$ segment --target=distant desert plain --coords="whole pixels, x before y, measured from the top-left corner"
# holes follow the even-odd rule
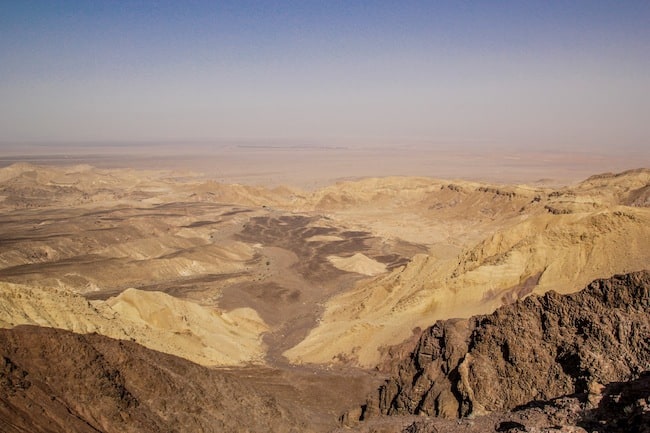
[[[115,149],[96,148],[96,153],[80,154],[73,147],[54,156],[35,147],[8,151],[0,158],[0,324],[4,367],[0,375],[0,431],[331,431],[337,428],[400,432],[408,423],[375,424],[374,430],[360,428],[355,410],[407,359],[426,329],[441,320],[483,315],[549,290],[563,295],[579,291],[594,281],[650,268],[650,168],[629,169],[630,160],[551,152],[543,156],[523,153],[406,153],[409,149],[339,149],[280,145],[262,150],[241,144],[207,158],[143,146],[140,154],[116,155]]]

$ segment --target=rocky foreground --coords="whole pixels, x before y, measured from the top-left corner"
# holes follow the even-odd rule
[[[0,328],[0,431],[4,433],[70,432],[213,432],[270,431],[285,432],[304,427],[290,411],[271,396],[244,384],[229,372],[206,368],[179,358],[150,350],[132,342],[115,340],[96,334],[81,335],[57,329],[28,326],[22,326],[9,330]]]
[[[343,427],[335,433],[351,432],[366,433],[473,433],[495,432],[516,433],[526,432],[533,433],[576,433],[599,432],[622,433],[650,433],[650,406],[648,402],[650,386],[650,375],[647,371],[637,379],[625,382],[614,382],[603,388],[602,392],[597,394],[581,393],[542,402],[534,402],[510,412],[497,412],[477,417],[471,417],[455,420],[439,418],[424,418],[417,416],[387,417],[376,417],[354,427]]]
[[[501,308],[492,314],[461,320],[441,321],[424,331],[408,359],[394,364],[392,376],[361,408],[346,413],[341,431],[430,433],[437,432],[593,432],[649,432],[650,420],[650,272],[644,271],[592,282],[584,291],[570,295],[535,295]],[[72,432],[313,432],[331,430],[334,420],[317,414],[317,407],[329,404],[324,396],[329,393],[337,401],[359,386],[349,379],[339,383],[324,379],[298,399],[290,384],[278,381],[271,390],[268,385],[276,373],[244,368],[228,369],[208,368],[125,341],[116,340],[96,334],[77,334],[62,330],[32,326],[0,329],[0,429],[3,433]]]
[[[571,295],[559,295],[551,291],[543,296],[532,295],[524,300],[498,309],[492,314],[463,319],[441,321],[424,331],[411,355],[393,367],[393,375],[363,407],[345,415],[344,422],[354,425],[357,418],[363,421],[356,429],[363,432],[514,431],[602,431],[650,432],[650,273],[644,271],[595,281],[582,291]],[[409,415],[450,418],[458,420],[424,419],[412,420]]]

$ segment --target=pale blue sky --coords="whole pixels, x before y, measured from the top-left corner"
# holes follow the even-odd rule
[[[543,149],[650,149],[650,2],[646,1],[287,1],[155,1],[0,1],[0,142],[33,141],[220,141],[237,140],[361,144],[418,142],[457,146],[494,146]]]

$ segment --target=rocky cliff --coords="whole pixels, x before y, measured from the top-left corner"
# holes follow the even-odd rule
[[[650,433],[650,372],[646,372],[637,378],[626,382],[614,382],[604,387],[600,391],[574,394],[546,401],[536,401],[512,411],[494,412],[484,416],[459,419],[450,419],[410,415],[397,417],[390,416],[376,417],[362,423],[339,428],[331,433],[489,433],[520,433],[524,432],[553,433],[581,433],[596,432],[619,433]]]
[[[510,410],[533,401],[546,400],[574,393],[594,392],[605,384],[633,379],[650,368],[650,272],[644,271],[594,281],[577,294],[565,295],[550,292],[542,296],[532,295],[523,300],[500,308],[492,314],[463,319],[441,321],[424,331],[411,355],[394,369],[392,377],[368,400],[361,413],[361,420],[378,415],[402,415],[413,414],[446,417],[463,417],[497,411]]]

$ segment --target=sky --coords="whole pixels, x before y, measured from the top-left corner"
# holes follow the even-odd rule
[[[642,151],[650,149],[650,1],[524,1],[308,1],[56,1],[0,0],[0,143],[33,142],[195,142],[300,143],[358,145],[416,143],[467,148],[513,148]]]

